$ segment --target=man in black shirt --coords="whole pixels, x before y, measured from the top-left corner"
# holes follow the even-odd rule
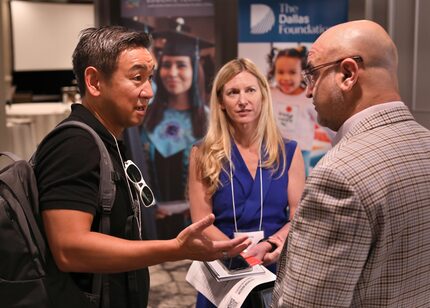
[[[98,200],[100,170],[99,166],[100,156],[99,150],[92,136],[80,128],[66,128],[42,144],[37,153],[35,170],[38,183],[43,222],[51,253],[56,264],[61,271],[70,272],[74,281],[83,292],[91,292],[93,273],[109,273],[110,307],[146,307],[149,288],[149,277],[146,267],[163,262],[184,259],[211,260],[223,257],[227,253],[232,256],[246,248],[250,241],[243,239],[213,242],[202,236],[202,230],[213,223],[214,217],[210,215],[182,231],[175,239],[160,241],[141,241],[139,213],[134,213],[131,200],[136,193],[132,184],[127,179],[124,169],[125,153],[122,143],[118,140],[124,129],[141,123],[149,100],[153,95],[151,80],[155,62],[149,50],[151,39],[146,34],[127,30],[121,27],[86,28],[81,34],[80,40],[73,54],[73,65],[82,99],[82,105],[73,105],[71,115],[64,121],[81,121],[93,128],[102,139],[109,153],[117,175],[115,199],[110,217],[110,234],[97,233],[99,221]],[[136,290],[137,294],[130,293],[130,289]],[[131,273],[136,276],[130,280]]]

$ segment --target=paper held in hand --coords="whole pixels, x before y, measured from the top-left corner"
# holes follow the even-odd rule
[[[257,286],[269,282],[276,280],[276,276],[264,267],[265,266],[259,265],[253,266],[252,271],[245,272],[241,273],[231,274],[224,270],[218,261],[207,262],[207,265],[203,262],[194,261],[190,267],[186,276],[186,280],[199,292],[201,293],[215,305],[218,307],[240,307],[247,297],[250,292]],[[222,281],[216,278],[211,272],[215,268],[219,277],[223,277]],[[224,273],[226,273],[230,276],[229,280]]]

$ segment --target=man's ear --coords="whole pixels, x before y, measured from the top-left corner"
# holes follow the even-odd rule
[[[340,64],[341,74],[340,86],[343,91],[350,91],[357,81],[358,79],[358,75],[359,69],[357,63],[352,59],[347,58]]]
[[[84,75],[86,87],[86,91],[92,95],[93,96],[99,96],[100,94],[100,72],[94,67],[90,66],[85,69]]]

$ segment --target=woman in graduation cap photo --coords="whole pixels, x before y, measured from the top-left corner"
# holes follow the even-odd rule
[[[212,47],[206,43],[191,36],[177,32],[166,32],[154,35],[154,37],[161,37],[166,40],[165,44],[158,56],[158,66],[155,76],[156,92],[152,102],[149,106],[142,129],[141,138],[147,153],[149,172],[156,199],[160,203],[172,201],[185,200],[185,190],[187,178],[189,153],[191,146],[205,134],[207,123],[207,114],[200,89],[199,78],[204,77],[198,72],[202,70],[199,64],[199,53],[201,48]],[[160,208],[157,223],[157,232],[160,239],[174,238],[188,222],[183,213],[168,215],[163,215],[163,209]]]

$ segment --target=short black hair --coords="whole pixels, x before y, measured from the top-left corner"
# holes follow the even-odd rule
[[[85,89],[84,72],[87,67],[92,66],[98,69],[109,79],[117,67],[118,58],[122,51],[140,47],[148,49],[151,47],[152,41],[150,34],[143,32],[134,31],[121,26],[105,26],[97,28],[88,28],[81,31],[80,35],[80,39],[73,53],[72,59],[73,61],[73,69],[77,82],[81,96],[85,96]]]

